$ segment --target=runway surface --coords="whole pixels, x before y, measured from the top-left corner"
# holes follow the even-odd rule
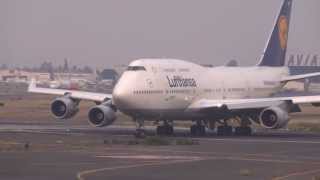
[[[46,179],[68,179],[91,180],[106,179],[128,179],[132,180],[151,179],[182,179],[186,180],[203,179],[226,179],[255,180],[259,179],[280,180],[286,179],[299,180],[308,180],[320,175],[320,135],[282,132],[258,132],[251,137],[218,137],[213,134],[203,138],[192,138],[187,136],[187,130],[179,129],[176,137],[164,138],[173,142],[178,139],[186,139],[195,141],[200,144],[188,145],[175,145],[155,146],[139,144],[128,145],[124,143],[106,143],[106,141],[117,139],[118,141],[127,142],[134,140],[132,133],[135,128],[127,128],[115,127],[98,130],[94,128],[83,127],[43,126],[8,124],[0,124],[0,179],[12,180],[19,179],[25,180]]]

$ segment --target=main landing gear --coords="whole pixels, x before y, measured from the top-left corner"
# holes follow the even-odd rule
[[[213,122],[218,122],[223,125],[221,125],[216,128],[217,135],[220,136],[230,136],[234,135],[239,136],[248,136],[252,135],[251,122],[248,118],[240,118],[240,126],[235,128],[231,127],[233,126],[228,125],[227,120],[222,121],[224,122],[215,121]],[[190,127],[190,132],[191,136],[195,136],[200,137],[206,136],[206,126],[208,122],[207,121],[197,120],[195,124]],[[156,133],[157,135],[164,136],[172,136],[174,133],[173,121],[163,121],[162,125],[157,126]],[[136,128],[135,137],[139,138],[143,138],[146,136],[146,132],[144,128],[144,120],[137,120],[135,119],[136,124]],[[211,129],[215,129],[213,123]]]
[[[136,131],[134,135],[136,138],[144,138],[146,136],[146,132],[144,128],[144,120],[135,120],[136,124]]]
[[[221,125],[216,127],[216,132],[218,136],[234,136],[232,135],[241,136],[249,136],[252,134],[252,130],[250,126],[251,125],[251,121],[247,118],[245,117],[243,117],[239,119],[240,125],[239,127],[234,128],[228,124],[228,119],[221,121],[205,121],[199,120],[195,121],[196,123],[190,127],[190,130],[191,136],[196,136],[201,137],[206,136],[206,126],[211,129],[214,129],[216,123],[220,123]]]
[[[225,125],[221,125],[223,126],[218,126],[217,131],[217,135],[220,136],[230,136],[234,135],[239,136],[251,136],[252,134],[252,128],[249,126],[244,126],[236,127],[233,133],[233,127],[231,126]]]
[[[252,128],[250,126],[251,123],[249,119],[244,117],[240,119],[240,126],[235,128],[233,132],[233,126],[228,125],[227,120],[224,120],[223,125],[217,127],[217,135],[220,136],[230,136],[234,135],[239,136],[248,136],[252,135]]]
[[[251,136],[252,134],[252,130],[251,126],[250,128],[251,122],[247,117],[241,117],[240,120],[240,126],[235,128],[235,135],[242,136]]]
[[[164,121],[163,124],[164,125],[157,126],[156,133],[157,131],[157,135],[163,136],[167,135],[170,136],[174,134],[173,122]]]
[[[239,126],[241,127],[236,127],[235,130],[235,135],[240,136],[251,136],[252,134],[252,128],[248,126],[244,127]]]
[[[197,123],[193,125],[190,128],[191,137],[192,136],[205,136],[206,134],[206,128],[202,121],[199,120],[195,122]]]
[[[233,134],[233,127],[231,126],[225,125],[221,125],[223,126],[218,126],[217,129],[217,135],[220,136],[232,136]]]

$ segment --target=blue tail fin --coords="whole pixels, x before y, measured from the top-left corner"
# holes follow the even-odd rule
[[[281,10],[276,20],[275,25],[262,57],[260,61],[259,66],[284,66],[287,47],[288,36],[290,20],[292,4],[292,0],[284,0]]]

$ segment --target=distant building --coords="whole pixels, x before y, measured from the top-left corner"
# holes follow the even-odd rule
[[[94,74],[80,73],[54,73],[54,75],[53,75],[55,80],[73,80],[78,81],[76,80],[90,81],[88,80],[93,81],[95,79],[95,75]]]
[[[112,80],[116,81],[119,77],[119,74],[113,69],[104,69],[99,75],[99,79],[102,80]]]
[[[30,78],[31,75],[33,75],[29,72],[24,71],[20,70],[17,70],[7,69],[5,70],[0,70],[0,80],[2,81],[11,82],[9,81],[22,82],[27,82]]]
[[[116,83],[119,77],[119,74],[113,69],[105,69],[100,73],[98,75],[98,80],[101,82],[99,83],[109,87],[113,87]]]
[[[33,78],[41,82],[46,82],[51,80],[50,77],[50,73],[41,73],[33,72],[30,78],[29,79],[29,80]]]

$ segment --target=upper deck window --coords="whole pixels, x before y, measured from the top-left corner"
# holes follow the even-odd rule
[[[146,71],[146,68],[143,66],[128,66],[127,71]]]

